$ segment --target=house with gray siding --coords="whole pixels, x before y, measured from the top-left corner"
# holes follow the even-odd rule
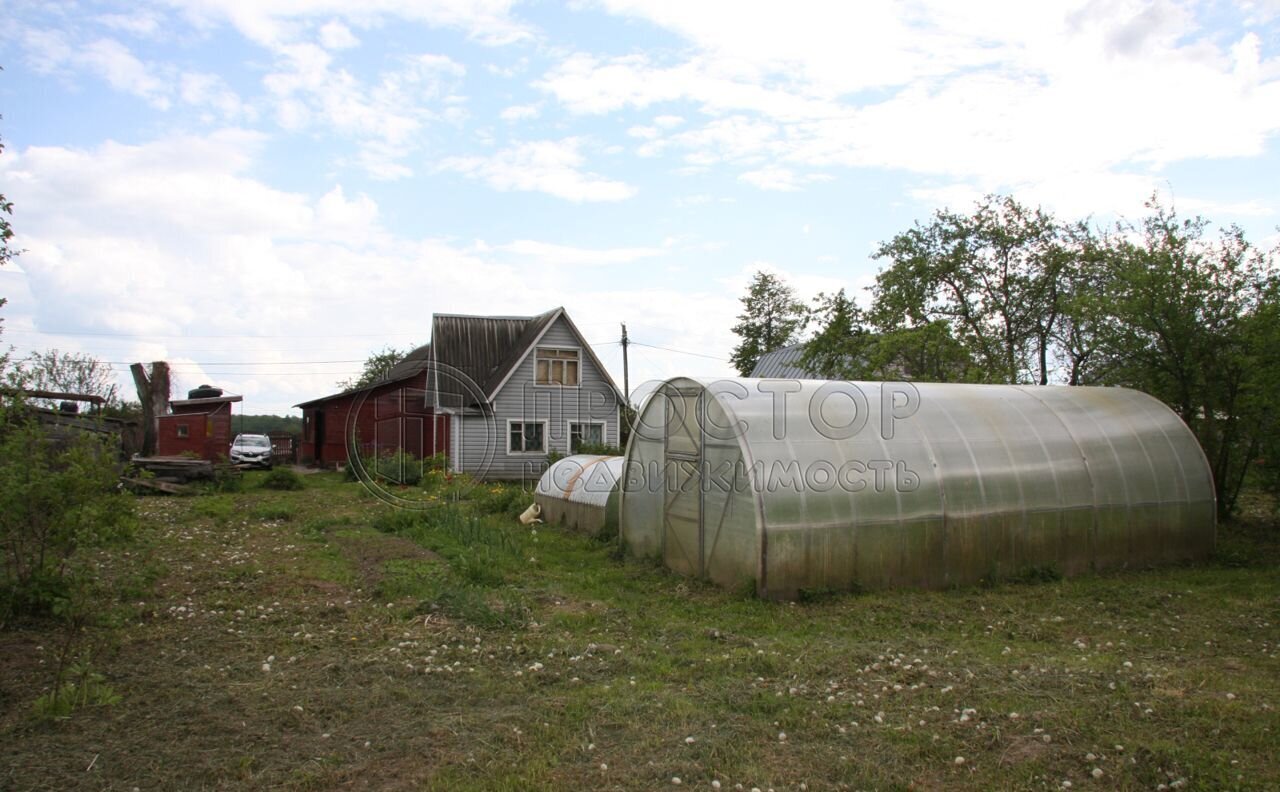
[[[470,473],[484,479],[536,479],[546,467],[549,453],[573,454],[580,445],[619,445],[622,393],[562,307],[534,316],[481,316],[434,314],[430,343],[414,350],[378,383],[298,405],[304,409],[303,456],[319,464],[338,462],[358,449],[362,455],[387,454],[401,448],[417,457],[444,452],[453,471]]]

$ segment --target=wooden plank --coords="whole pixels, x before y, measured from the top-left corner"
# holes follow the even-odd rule
[[[161,481],[137,478],[122,477],[121,481],[129,485],[161,491],[171,494],[191,494],[192,490],[188,486]]]

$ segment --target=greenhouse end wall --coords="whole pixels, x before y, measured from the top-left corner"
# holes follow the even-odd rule
[[[620,534],[625,549],[638,556],[656,558],[680,573],[734,586],[752,580],[762,596],[789,598],[804,590],[843,590],[909,586],[936,588],[1051,571],[1065,576],[1098,569],[1147,566],[1204,557],[1212,551],[1215,531],[1214,489],[1207,463],[1193,435],[1170,409],[1145,394],[1121,388],[1055,387],[731,379],[710,381],[676,378],[655,391],[641,408],[621,476]]]

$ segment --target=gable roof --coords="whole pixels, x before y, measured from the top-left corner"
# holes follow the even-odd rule
[[[433,314],[431,342],[412,351],[377,382],[294,405],[305,407],[333,398],[368,390],[429,372],[428,388],[436,392],[436,405],[451,407],[470,407],[481,401],[490,402],[557,319],[563,319],[603,377],[621,401],[620,391],[601,362],[561,306],[536,316],[481,316],[450,314]],[[479,387],[479,393],[447,373],[457,369]]]
[[[532,338],[529,338],[523,349],[503,374],[488,391],[488,399],[492,400],[514,371],[527,357],[546,332],[557,319],[562,319],[593,363],[605,381],[610,387],[619,403],[626,404],[624,396],[594,351],[590,343],[586,341],[562,306],[548,313],[552,314]]]
[[[455,378],[448,376],[440,377],[438,368],[436,380],[432,384],[440,395],[437,402],[454,406],[470,406],[480,394],[490,401],[499,384],[523,356],[524,352],[551,323],[561,308],[532,317],[502,317],[435,314],[432,325],[433,361],[463,373],[480,388],[482,394],[463,393],[464,385]]]

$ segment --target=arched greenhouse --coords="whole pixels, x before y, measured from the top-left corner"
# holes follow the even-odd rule
[[[805,590],[951,586],[1051,570],[1066,576],[1100,568],[1139,567],[1203,557],[1212,551],[1215,533],[1215,497],[1211,473],[1196,439],[1172,410],[1146,394],[1122,388],[1062,387],[748,379],[705,381],[677,377],[658,387],[642,406],[627,449],[620,494],[620,535],[630,553],[660,560],[677,572],[734,587],[750,580],[762,596],[790,598]]]

